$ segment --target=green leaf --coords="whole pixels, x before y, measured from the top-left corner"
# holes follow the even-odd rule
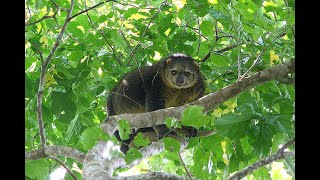
[[[103,14],[104,15],[99,16],[99,17],[96,22],[99,23],[104,23],[107,19],[108,21],[108,17],[107,16]]]
[[[292,115],[279,115],[281,116],[276,116],[275,119],[275,125],[280,132],[288,134],[292,134],[289,132],[292,132],[294,128],[294,125],[292,121],[291,123]]]
[[[214,157],[211,152],[205,151],[201,149],[197,149],[199,150],[195,152],[193,157],[193,161],[196,162],[191,168],[192,175],[193,173],[196,179],[219,179],[217,178],[216,178],[216,174],[217,166],[213,158]]]
[[[124,16],[126,19],[127,19],[131,17],[131,15],[138,13],[138,9],[136,8],[129,8],[125,11]]]
[[[241,115],[229,113],[219,118],[215,119],[215,126],[217,130],[217,132],[233,140],[234,139],[238,139],[243,137],[246,135],[246,131],[249,127],[250,123],[254,116],[251,114],[243,114]]]
[[[51,110],[58,120],[65,123],[70,123],[75,116],[77,108],[72,98],[73,94],[71,93],[58,92],[54,91],[51,95]]]
[[[136,149],[134,148],[130,148],[127,152],[125,158],[126,164],[129,164],[135,160],[138,159],[142,158],[142,154]]]
[[[68,127],[68,130],[67,130],[65,138],[66,142],[67,142],[71,144],[76,142],[79,137],[81,132],[81,126],[78,116],[79,118],[79,114],[76,114],[75,118],[73,119]]]
[[[252,145],[256,154],[260,158],[269,154],[270,150],[270,149],[272,146],[272,138],[275,132],[273,131],[272,126],[264,123],[259,123],[251,128],[249,131],[250,134],[248,142]]]
[[[216,119],[215,122],[215,124],[217,127],[229,125],[238,124],[242,122],[252,120],[250,119],[254,116],[248,115],[241,115],[229,113],[221,117]]]
[[[34,179],[45,180],[48,178],[49,172],[49,164],[48,159],[40,159],[36,160],[26,161],[25,166],[25,175],[30,178]]]
[[[35,81],[34,81],[30,79],[26,76],[25,77],[25,97],[27,98],[31,98],[35,95],[35,91],[36,91],[34,84],[35,86]]]
[[[289,7],[293,7],[294,9],[295,5],[295,0],[288,0],[288,5]]]
[[[200,26],[200,29],[203,35],[205,36],[212,37],[213,39],[214,33],[214,27],[213,22],[209,21],[203,21]]]
[[[196,127],[194,128],[199,128],[204,125],[210,122],[210,121],[209,117],[203,114],[203,109],[205,109],[201,106],[195,105],[194,106],[190,106],[184,109],[184,110],[182,113],[182,121],[181,119],[182,125]]]
[[[69,60],[74,61],[78,63],[81,59],[83,56],[83,52],[79,51],[72,51],[72,52],[68,57]]]
[[[224,22],[228,20],[230,20],[230,18],[222,13],[222,12],[216,10],[212,8],[209,10],[209,13],[213,18],[222,22]]]
[[[44,8],[47,4],[47,1],[43,0],[35,0],[35,7],[36,9],[40,9]]]
[[[117,122],[119,129],[118,128],[120,137],[122,140],[126,140],[129,139],[130,129],[130,125],[127,120],[122,119]]]
[[[258,6],[260,7],[262,5],[263,1],[264,0],[250,0],[253,2]]]
[[[113,29],[109,32],[111,40],[114,44],[114,45],[120,49],[126,49],[127,47],[127,45],[123,37],[117,30]]]
[[[163,137],[164,146],[167,151],[172,152],[180,152],[180,145],[179,141],[176,140],[172,138],[168,137],[164,138]]]
[[[275,179],[270,177],[270,173],[268,169],[266,167],[262,167],[258,169],[252,173],[254,178],[257,179],[264,177],[263,178],[263,179],[268,180],[277,180]],[[281,180],[283,180],[282,178]]]
[[[134,142],[133,140],[135,147],[139,148],[142,147],[147,146],[150,142],[148,138],[144,138],[143,134],[140,132],[134,137]]]
[[[176,118],[166,117],[165,121],[165,125],[169,128],[175,127],[177,124],[177,119]]]
[[[44,21],[50,30],[55,31],[56,31],[56,26],[57,26],[55,21],[53,19],[49,18],[47,19],[44,20]]]
[[[193,13],[201,17],[205,16],[208,12],[209,8],[209,6],[208,2],[204,1],[193,0],[189,0],[187,4],[185,5],[189,8],[192,9]]]
[[[70,33],[74,36],[80,38],[84,37],[84,32],[78,27],[81,26],[78,22],[74,21],[73,21],[69,23],[66,29],[66,31]]]
[[[222,141],[224,140],[222,136],[217,134],[211,136],[203,138],[200,141],[201,147],[202,147],[208,151],[209,151],[213,152],[216,156],[216,160],[223,161],[222,156],[223,158],[223,150],[221,144]]]
[[[83,146],[84,148],[88,150],[90,149],[95,145],[96,145],[99,140],[107,140],[107,136],[106,135],[102,130],[100,127],[96,126],[92,126],[84,130],[81,134],[80,138],[80,142]]]
[[[247,136],[245,137],[241,139],[240,138],[242,149],[243,147],[243,153],[246,155],[248,155],[252,152],[253,148],[248,142],[248,137]]]

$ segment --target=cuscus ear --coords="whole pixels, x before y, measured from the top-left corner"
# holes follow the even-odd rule
[[[192,61],[195,67],[199,67],[199,65],[196,61]]]
[[[171,60],[173,59],[169,58],[167,59],[166,60],[166,64],[169,64],[173,61]]]

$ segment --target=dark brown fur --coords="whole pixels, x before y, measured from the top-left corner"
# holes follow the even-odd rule
[[[164,108],[180,106],[196,100],[204,95],[205,85],[199,68],[195,61],[189,56],[179,53],[170,55],[152,66],[141,67],[141,68],[131,72],[125,76],[111,92],[108,97],[107,106],[108,116],[126,113],[137,113],[148,112]],[[164,125],[154,127],[160,139],[169,133],[169,129]],[[136,133],[136,132],[133,132],[128,140],[122,141],[121,151],[125,153],[128,149],[128,145],[131,141]],[[198,133],[195,128],[187,127],[182,127],[190,131],[189,136],[194,136]],[[146,128],[140,129],[138,132],[154,131],[152,127],[150,128]],[[121,140],[118,131],[116,131],[115,135],[120,142]],[[171,72],[176,70],[176,73]]]

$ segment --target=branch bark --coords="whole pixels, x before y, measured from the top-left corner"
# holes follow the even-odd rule
[[[241,80],[229,85],[218,91],[209,94],[195,101],[182,106],[168,108],[146,113],[128,114],[124,114],[112,116],[108,117],[105,122],[101,124],[102,129],[107,133],[111,135],[117,130],[118,130],[117,121],[121,119],[125,119],[129,121],[131,128],[135,128],[152,127],[156,125],[164,124],[164,119],[167,117],[171,117],[179,119],[181,118],[181,112],[187,107],[191,105],[199,105],[204,107],[204,111],[207,112],[214,109],[227,100],[247,90],[260,84],[271,80],[275,80],[279,78],[295,72],[295,60],[291,60],[285,62],[256,73],[249,77],[246,77]]]
[[[222,53],[237,47],[245,43],[239,43],[241,44],[237,44],[226,47],[222,49],[213,51],[215,53]],[[207,53],[207,54],[201,61],[201,62],[205,62],[206,60],[210,58],[211,53],[212,49]]]
[[[282,159],[286,157],[292,157],[294,156],[294,152],[285,152],[284,150],[286,149],[295,142],[295,138],[293,138],[284,145],[278,150],[276,154],[270,156],[260,160],[247,167],[231,176],[229,179],[230,180],[237,180],[241,179],[250,173],[259,168],[266,165],[271,163],[277,160]]]
[[[45,80],[45,75],[48,65],[50,62],[59,44],[66,29],[66,27],[69,21],[69,19],[72,13],[74,5],[74,0],[71,0],[71,5],[64,23],[59,34],[53,47],[50,52],[50,53],[46,59],[42,64],[41,69],[41,73],[40,78],[39,87],[37,95],[37,105],[36,109],[38,121],[39,131],[41,143],[41,146],[44,147],[46,146],[46,141],[43,124],[42,109],[42,99],[44,90]]]
[[[77,178],[67,166],[58,158],[54,156],[48,156],[48,158],[52,159],[59,163],[59,164],[65,168],[65,169],[70,175],[73,179],[77,180]]]
[[[83,177],[88,180],[99,179],[124,179],[122,178],[129,179],[153,179],[160,178],[184,179],[184,178],[174,175],[166,173],[161,172],[155,172],[141,175],[121,177],[112,177],[113,172],[117,169],[123,167],[130,168],[138,164],[141,160],[161,152],[164,150],[164,145],[162,140],[160,140],[140,149],[139,150],[142,156],[141,158],[137,159],[129,164],[126,164],[124,157],[116,157],[111,159],[107,159],[102,156],[106,146],[106,142],[101,141],[91,150],[87,154],[83,164]],[[172,137],[177,139],[180,143],[181,150],[185,148],[188,144],[185,138],[177,137]]]
[[[50,156],[65,156],[73,159],[81,163],[83,163],[85,156],[85,154],[79,150],[68,147],[60,146],[47,146],[42,148],[41,148],[27,152],[25,152],[25,159],[28,160],[35,160],[43,158],[46,158]]]

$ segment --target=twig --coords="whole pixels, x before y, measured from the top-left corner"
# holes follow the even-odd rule
[[[290,157],[294,156],[294,152],[285,152],[284,150],[288,148],[288,146],[293,144],[295,140],[295,138],[293,138],[280,148],[277,152],[277,153],[271,156],[265,158],[258,161],[238,172],[232,175],[229,179],[230,180],[238,180],[246,176],[250,173],[261,167],[271,163],[274,161],[285,158],[286,157]]]
[[[241,44],[237,44],[230,46],[226,47],[222,49],[213,51],[215,53],[222,53],[237,47],[245,43],[239,43]],[[209,57],[210,59],[210,55],[212,50],[212,48],[207,54],[201,61],[201,62],[205,62]]]
[[[180,152],[178,152],[178,155],[183,166],[185,170],[186,171],[189,178],[192,179],[191,173],[190,173],[185,164],[181,156]]]
[[[80,15],[81,14],[88,12],[88,11],[97,7],[107,2],[113,2],[123,5],[128,5],[139,8],[136,6],[132,5],[123,3],[113,0],[108,0],[101,2],[89,8],[79,12],[71,17],[69,18],[72,19]],[[151,8],[149,9],[154,9],[152,8]],[[146,9],[148,9],[147,7]]]
[[[294,137],[286,143],[279,149],[277,153],[278,153],[285,150],[286,149],[290,146],[290,145],[295,143],[295,137]]]
[[[243,44],[246,44],[243,42],[238,44],[237,44],[223,48],[223,49],[213,51],[213,52],[218,53],[222,53],[237,47]]]
[[[207,40],[208,38],[203,35],[197,28],[194,28],[190,26],[187,24],[186,25],[182,25],[189,28],[193,31],[193,32],[197,34],[203,38]]]
[[[241,49],[239,45],[238,59],[238,81],[241,77],[241,58],[240,60],[241,53]]]
[[[132,51],[130,44],[126,38],[122,30],[121,29],[120,27],[119,30],[119,31],[122,36],[124,39],[127,45],[129,50]]]
[[[31,42],[36,48],[39,53],[40,57],[40,60],[42,64],[43,62],[43,55],[39,48],[37,44]]]
[[[217,133],[215,129],[208,131],[202,131],[198,133],[197,137],[208,137]]]
[[[85,159],[85,154],[79,150],[68,147],[60,146],[46,146],[46,147],[33,150],[26,152],[25,153],[25,159],[28,160],[35,160],[45,158],[49,156],[65,156],[75,160],[81,163],[83,163],[84,157]]]
[[[68,24],[69,20],[70,17],[73,10],[74,4],[74,0],[71,0],[71,5],[64,23],[61,30],[51,51],[47,58],[42,64],[41,69],[41,73],[40,78],[39,87],[37,95],[37,107],[36,109],[38,121],[39,131],[41,143],[41,146],[44,147],[46,146],[46,142],[43,124],[42,109],[42,97],[44,92],[45,78],[45,74],[49,63],[59,44],[59,43],[62,38],[64,32],[65,32],[67,24]]]
[[[93,23],[91,19],[91,18],[87,12],[86,14],[92,27],[98,31],[105,40],[108,45],[112,51],[113,53],[113,55],[118,63],[120,64],[118,65],[122,65],[122,63],[116,55],[116,51],[115,50],[109,42],[107,38],[105,36],[101,30],[97,29],[97,28]],[[86,4],[84,0],[84,4],[86,7]]]
[[[163,1],[161,6],[159,8],[155,15],[151,18],[147,26],[141,36],[140,36],[141,38],[144,37],[144,36],[147,31],[148,28],[149,30],[149,27],[154,20],[156,16],[160,13],[163,7],[166,6],[167,0]],[[127,61],[127,66],[129,66],[131,62],[132,58],[133,57],[138,46],[139,44],[140,46],[141,42],[140,40],[138,43],[131,52],[130,58],[128,62]]]
[[[215,28],[215,32],[216,42],[221,39],[227,37],[231,38],[229,37],[233,38],[233,36],[229,34],[227,34],[222,31],[220,32],[227,35],[219,36],[218,33],[217,23],[216,22]]]
[[[53,156],[49,156],[47,157],[56,161],[62,166],[66,169],[66,170],[73,178],[73,179],[77,180],[77,178],[72,172],[59,158]]]
[[[198,35],[199,33],[199,39],[197,48],[197,52],[196,54],[198,57],[199,49],[200,51],[201,38],[200,34],[201,34],[200,30],[200,26],[199,17],[197,20],[198,28],[198,33],[199,31]]]
[[[38,131],[36,135],[34,135],[33,139],[37,139],[36,138],[39,134],[39,133]],[[45,123],[44,126],[45,129],[48,123]]]
[[[142,8],[142,7],[131,4],[120,2],[113,0],[111,1],[114,2],[118,4],[120,4],[124,6],[125,4],[125,6],[129,6],[141,9],[157,9],[152,7],[148,7]]]
[[[244,78],[249,71],[257,64],[261,56],[265,51],[267,46],[265,46],[257,57],[254,61],[253,63],[247,71],[242,75],[240,76],[242,77],[238,77],[238,81],[239,81]]]
[[[70,20],[84,13],[88,12],[88,11],[97,7],[105,3],[105,2],[109,2],[109,0],[106,1],[102,2],[101,2],[89,8],[79,12],[76,14],[70,17]]]
[[[286,32],[287,28],[284,28],[284,30],[272,40],[269,46],[267,46],[265,45],[258,56],[254,61],[250,68],[239,78],[237,79],[239,80],[243,79],[248,72],[257,64],[261,56],[270,45],[272,44],[278,39],[286,35],[285,30]]]
[[[60,7],[59,6],[56,2],[53,1],[55,0],[51,0],[51,1],[56,8]]]
[[[218,32],[217,23],[216,21],[215,28],[215,33],[216,43],[219,39]]]
[[[48,15],[44,15],[43,17],[38,20],[34,22],[24,24],[26,25],[24,26],[29,26],[40,22],[46,19],[51,18],[55,18],[55,17],[57,13],[60,9],[59,7],[54,13],[53,15],[49,16]]]

